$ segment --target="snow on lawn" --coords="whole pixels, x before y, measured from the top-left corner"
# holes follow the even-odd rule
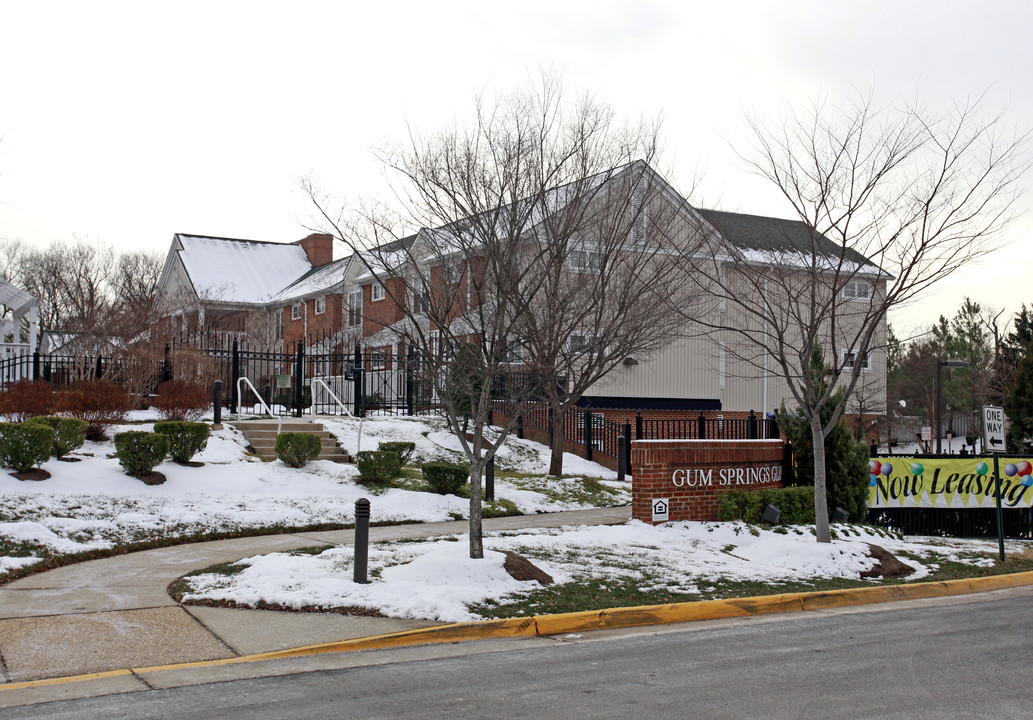
[[[60,554],[107,548],[117,544],[171,536],[275,526],[295,526],[353,522],[355,500],[369,496],[375,522],[439,521],[468,516],[468,499],[400,489],[374,490],[355,483],[356,467],[322,460],[296,470],[276,461],[267,464],[248,454],[242,434],[228,425],[212,434],[206,449],[193,458],[205,464],[203,468],[184,467],[168,461],[155,468],[168,478],[164,484],[151,487],[125,474],[114,455],[113,442],[87,443],[72,455],[79,462],[48,461],[41,466],[53,476],[46,481],[22,481],[0,471],[0,548],[21,544],[31,556],[41,549]],[[457,442],[437,419],[373,418],[363,422],[362,448],[375,449],[379,441],[403,440],[417,443],[416,461],[434,459],[461,460]],[[512,501],[522,513],[550,512],[585,507],[574,495],[555,492],[560,485],[575,491],[584,484],[579,478],[521,478],[518,485],[497,477],[496,496]],[[502,447],[496,466],[544,476],[548,467],[548,448],[513,437]],[[567,454],[565,471],[603,480],[612,491],[612,506],[630,502],[630,487],[611,480],[616,475],[601,466]],[[347,419],[325,423],[348,451],[355,453],[359,421]],[[5,557],[0,550],[0,578],[10,570],[34,562],[24,550]],[[132,418],[145,423],[111,427],[110,435],[126,429],[150,430],[154,416],[136,412]]]
[[[893,552],[907,551],[934,560],[940,557],[963,561],[968,557],[957,549],[987,550],[990,546],[961,540],[956,547],[893,539],[864,528],[841,525],[834,526],[844,538],[820,545],[806,528],[790,528],[785,534],[736,523],[678,522],[655,527],[635,521],[610,527],[572,527],[490,534],[485,537],[485,559],[470,560],[467,535],[420,542],[372,544],[369,550],[370,584],[353,583],[352,548],[341,546],[317,554],[276,553],[244,559],[235,564],[240,571],[230,575],[207,573],[188,578],[191,589],[183,599],[229,601],[248,606],[264,602],[289,607],[343,608],[354,607],[376,610],[388,616],[455,622],[479,619],[468,606],[529,593],[540,586],[535,582],[516,582],[503,568],[504,550],[526,555],[559,583],[617,579],[641,583],[641,588],[696,594],[717,580],[773,582],[836,577],[857,579],[877,562],[868,556],[869,541]],[[928,575],[928,566],[907,559],[916,568],[915,579]]]

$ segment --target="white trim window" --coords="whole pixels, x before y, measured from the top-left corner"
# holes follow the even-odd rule
[[[865,281],[850,281],[844,285],[842,293],[844,299],[854,301],[871,302],[871,284]]]
[[[843,350],[842,355],[842,364],[843,370],[852,371],[856,362],[860,362],[860,366],[861,372],[867,373],[871,373],[870,352],[863,353],[851,352]]]
[[[383,370],[386,368],[387,356],[386,350],[382,349],[377,349],[375,350],[371,350],[369,355],[370,359],[370,366],[371,370]]]
[[[281,308],[273,313],[273,325],[274,341],[281,341],[283,338],[283,312]]]
[[[427,314],[429,310],[430,304],[429,292],[424,289],[420,290],[414,287],[411,292],[411,310],[413,314]]]
[[[596,245],[588,243],[580,243],[571,250],[568,256],[567,262],[570,269],[576,272],[583,273],[599,273],[603,270],[605,263],[605,253],[600,250]]]
[[[371,301],[375,302],[383,300],[386,296],[386,293],[384,285],[375,281],[371,286]]]
[[[503,350],[500,360],[501,362],[513,364],[521,364],[525,361],[522,356],[522,346],[519,341],[514,340],[509,342]]]
[[[326,296],[315,297],[314,304],[314,314],[317,315],[324,314],[326,311]]]
[[[357,290],[348,293],[347,300],[347,324],[349,328],[361,326],[362,322],[362,290]]]
[[[291,309],[291,316],[292,320],[297,320],[301,319],[303,310],[302,305],[303,307],[303,302],[300,302],[292,304]]]

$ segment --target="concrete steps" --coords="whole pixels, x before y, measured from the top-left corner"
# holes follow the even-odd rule
[[[316,459],[345,463],[355,462],[353,458],[344,449],[339,446],[335,437],[325,430],[322,424],[305,419],[287,418],[283,420],[257,420],[235,421],[230,424],[240,429],[254,452],[265,461],[276,460],[275,449],[277,432],[293,432],[315,435],[320,438],[322,449]]]

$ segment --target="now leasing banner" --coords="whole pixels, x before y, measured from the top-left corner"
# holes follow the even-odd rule
[[[900,457],[872,459],[870,468],[869,508],[996,508],[992,458],[974,457],[944,459]],[[1001,499],[1003,508],[1033,508],[1033,464],[1027,459],[1002,458],[999,462],[1001,474]]]

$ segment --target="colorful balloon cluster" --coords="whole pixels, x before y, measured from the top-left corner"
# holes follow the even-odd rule
[[[1022,485],[1026,487],[1033,487],[1033,471],[1033,467],[1029,461],[1021,461],[1018,463],[1010,463],[1005,466],[1005,475],[1012,477],[1018,476]]]
[[[878,477],[880,474],[888,477],[891,473],[893,469],[891,463],[883,463],[877,459],[872,459],[870,463],[870,480],[869,487],[875,487],[878,483]]]

